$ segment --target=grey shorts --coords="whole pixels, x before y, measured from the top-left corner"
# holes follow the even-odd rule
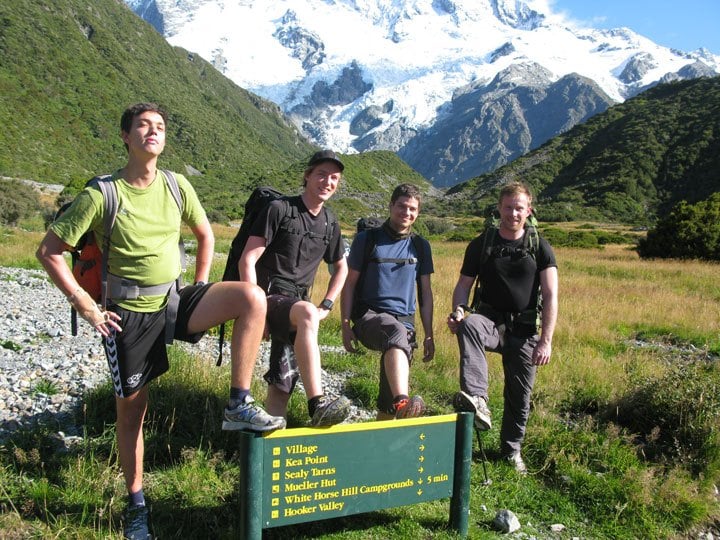
[[[393,402],[394,398],[387,377],[383,358],[386,351],[392,348],[397,348],[404,351],[409,363],[412,359],[413,351],[417,346],[415,339],[415,332],[406,326],[391,314],[376,312],[368,309],[365,314],[354,322],[353,331],[360,342],[366,347],[372,350],[381,351],[380,364],[380,383],[377,404],[379,410],[389,414],[394,414]]]
[[[362,344],[369,349],[384,352],[391,348],[398,348],[404,351],[408,358],[412,357],[413,350],[416,346],[415,341],[415,333],[392,315],[387,313],[379,313],[368,309],[363,316],[353,322],[353,331]]]

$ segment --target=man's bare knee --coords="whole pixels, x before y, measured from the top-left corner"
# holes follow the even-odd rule
[[[312,303],[305,301],[300,301],[293,305],[290,311],[290,319],[291,323],[297,330],[301,330],[303,328],[312,328],[317,329],[319,325],[319,317],[317,309]]]
[[[397,362],[400,361],[404,361],[408,362],[409,358],[405,350],[401,348],[396,346],[392,346],[384,352],[382,357],[385,362],[389,361],[393,361]]]

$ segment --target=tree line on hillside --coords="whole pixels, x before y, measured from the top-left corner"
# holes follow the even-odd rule
[[[637,248],[639,255],[644,258],[668,258],[720,260],[720,193],[716,193],[707,200],[692,205],[682,201],[643,238],[639,242]],[[41,202],[36,191],[31,186],[12,180],[0,180],[0,224],[6,226],[16,226],[38,214],[46,224],[54,215],[56,209],[48,207]],[[612,243],[627,243],[629,238],[619,234],[592,230],[564,231],[556,227],[544,227],[541,232],[555,246],[567,245],[590,248]],[[464,227],[452,228],[446,220],[430,216],[418,222],[418,232],[426,236],[440,237],[452,241],[466,241],[475,236],[480,225],[480,220],[471,221]]]

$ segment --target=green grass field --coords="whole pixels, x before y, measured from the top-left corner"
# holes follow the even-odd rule
[[[720,515],[716,491],[720,476],[719,416],[720,408],[720,289],[717,264],[688,261],[643,261],[628,247],[614,245],[599,249],[556,248],[560,279],[560,310],[551,363],[539,370],[524,453],[531,474],[523,478],[498,460],[498,435],[502,406],[502,369],[498,355],[490,355],[491,405],[497,422],[483,438],[491,484],[487,486],[477,441],[473,452],[469,539],[499,538],[490,525],[497,510],[508,508],[518,515],[525,538],[697,538],[697,531],[708,530]],[[216,369],[213,358],[196,357],[173,346],[171,372],[152,384],[150,409],[146,423],[146,493],[152,501],[155,533],[161,538],[236,538],[239,530],[240,479],[236,438],[220,430],[220,418],[227,392],[228,365]],[[120,514],[126,499],[114,441],[114,406],[109,383],[87,394],[80,416],[86,435],[81,444],[70,452],[58,453],[51,426],[19,434],[0,448],[0,538],[120,538]],[[357,515],[266,530],[264,538],[379,539],[455,538],[448,528],[449,499]],[[410,388],[425,397],[431,415],[451,412],[451,399],[458,386],[457,346],[444,323],[464,249],[463,243],[433,242],[436,358],[431,364],[413,363]],[[377,392],[377,355],[326,353],[322,362],[327,371],[353,373],[347,384],[348,395],[371,409]],[[0,265],[32,267],[39,234],[5,229],[0,244]],[[340,346],[338,310],[321,325],[321,343]],[[290,427],[303,425],[307,416],[304,395],[291,398]],[[217,252],[225,252],[233,231],[218,227]],[[328,276],[321,270],[314,293],[321,295]],[[264,383],[258,378],[254,391],[258,399],[265,395]],[[219,258],[212,275],[221,274],[224,261]],[[564,532],[551,532],[551,524],[564,524]]]

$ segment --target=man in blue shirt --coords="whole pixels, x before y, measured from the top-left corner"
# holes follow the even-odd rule
[[[378,420],[415,417],[423,414],[425,406],[421,396],[409,396],[409,370],[414,348],[418,348],[415,335],[416,287],[417,283],[420,317],[424,332],[423,349],[423,361],[430,361],[434,355],[433,328],[433,301],[430,276],[433,272],[431,249],[428,241],[410,231],[419,213],[422,195],[416,186],[402,183],[394,189],[389,206],[390,216],[380,227],[360,232],[353,241],[348,260],[349,271],[342,291],[341,304],[342,334],[345,350],[356,353],[354,342],[359,341],[369,349],[381,351],[380,374],[380,389],[378,399]]]

